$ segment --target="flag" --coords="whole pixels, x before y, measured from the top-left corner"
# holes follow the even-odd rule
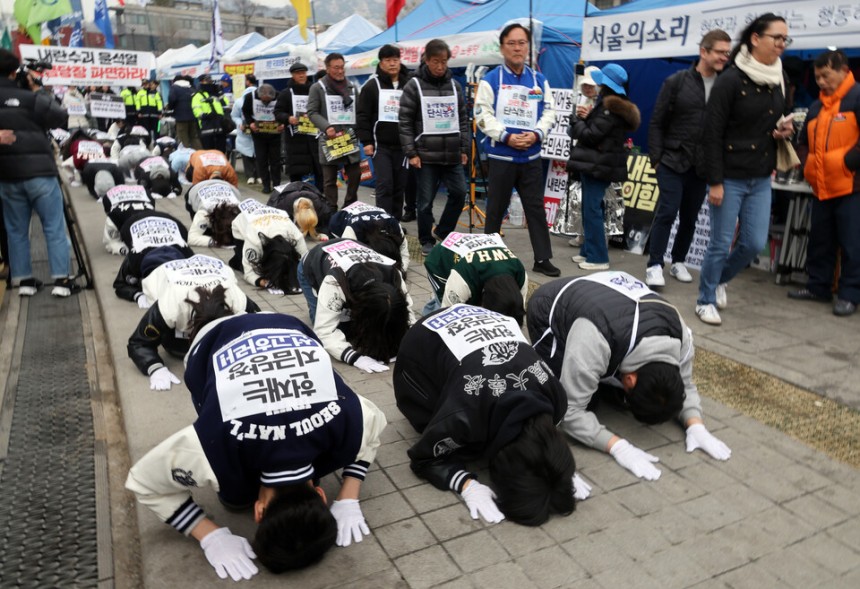
[[[2,40],[0,40],[0,47],[11,51],[13,48],[12,42],[8,27],[4,26],[4,32],[3,30]]]
[[[311,7],[310,0],[291,0],[291,3],[297,14],[297,22],[302,37],[306,42],[308,38],[307,29],[307,24],[311,14]]]
[[[28,35],[31,39],[33,43],[38,44],[41,42],[41,26],[37,25],[30,26],[28,23],[33,4],[33,0],[15,0],[14,9],[14,15],[16,20],[19,24],[19,30]]]
[[[394,25],[397,19],[397,17],[404,7],[406,2],[405,0],[386,0],[386,4],[387,26],[390,27]]]
[[[69,39],[68,46],[71,47],[83,47],[83,34],[82,30],[81,21],[76,21]]]
[[[105,37],[105,43],[104,47],[108,49],[113,49],[115,46],[114,37],[107,7],[106,0],[96,0],[95,4],[94,23]]]
[[[41,23],[40,38],[41,39],[40,44],[46,46],[50,46],[56,30],[51,28],[50,21],[46,21]],[[59,19],[55,22],[59,23]]]
[[[26,25],[29,27],[34,25],[43,23],[63,16],[73,12],[70,0],[31,0],[32,2]]]
[[[224,42],[218,0],[214,0],[211,27],[210,35],[211,51],[209,66],[210,71],[214,70],[217,63],[224,54]]]

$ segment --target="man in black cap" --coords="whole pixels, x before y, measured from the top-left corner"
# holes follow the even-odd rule
[[[375,75],[363,86],[358,100],[357,121],[357,134],[363,145],[364,153],[373,159],[376,187],[376,204],[399,221],[402,217],[406,169],[404,165],[404,156],[400,141],[398,120],[402,88],[411,77],[409,71],[401,62],[401,49],[386,43],[378,52],[379,61]]]
[[[322,170],[318,157],[316,135],[318,131],[307,115],[307,99],[311,84],[308,80],[308,67],[300,62],[296,62],[290,68],[291,78],[287,83],[286,88],[279,94],[274,111],[276,120],[285,125],[286,153],[286,167],[290,181],[300,181],[308,174],[313,174],[316,187],[322,192]]]

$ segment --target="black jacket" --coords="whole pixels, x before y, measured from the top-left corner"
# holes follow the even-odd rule
[[[756,84],[734,64],[718,77],[711,92],[705,121],[704,144],[705,148],[706,178],[709,185],[721,184],[725,178],[736,179],[760,178],[770,176],[776,166],[776,145],[772,133],[780,117],[790,110],[780,87],[771,88]]]
[[[570,115],[569,136],[578,143],[573,147],[568,165],[568,170],[583,173],[603,181],[620,182],[627,179],[627,162],[628,152],[625,146],[625,138],[627,134],[636,130],[639,126],[641,119],[638,108],[625,97],[610,95],[599,99],[586,119],[579,119],[574,112]]]
[[[170,87],[168,103],[164,113],[173,116],[177,122],[184,122],[196,120],[191,105],[192,96],[197,92],[187,81],[180,81],[183,83],[175,83]]]
[[[331,207],[328,202],[314,185],[300,181],[294,181],[286,185],[280,192],[276,191],[271,194],[267,203],[268,206],[282,210],[288,214],[291,220],[294,220],[294,202],[300,198],[309,198],[312,202],[318,219],[316,230],[322,233],[328,233],[328,227],[332,214]]]
[[[361,89],[358,101],[357,112],[357,134],[363,145],[376,145],[376,143],[394,150],[401,150],[399,124],[389,122],[378,122],[379,116],[379,89],[392,90],[394,87],[390,76],[384,72],[377,65],[376,76],[368,80]],[[402,64],[398,77],[398,88],[402,90],[412,76],[411,72]]]
[[[274,112],[276,120],[285,125],[286,153],[286,166],[288,175],[293,176],[309,174],[314,172],[314,162],[318,156],[318,144],[316,138],[306,134],[293,134],[290,127],[289,118],[294,115],[293,108],[293,95],[308,96],[312,82],[300,85],[290,79],[284,90],[279,93]]]
[[[476,477],[465,470],[464,462],[490,458],[519,435],[526,419],[548,413],[557,424],[567,411],[567,396],[561,385],[531,346],[524,342],[508,341],[495,342],[458,360],[440,336],[424,325],[435,316],[450,310],[444,309],[419,320],[406,334],[402,340],[393,375],[393,385],[398,408],[421,435],[408,451],[412,470],[438,488],[460,492],[467,476]],[[500,383],[499,391],[492,387]]]
[[[46,133],[51,128],[66,128],[68,124],[68,114],[53,98],[49,92],[34,92],[19,88],[14,81],[5,78],[0,80],[0,129],[15,131],[16,141],[10,145],[0,145],[0,177],[4,181],[19,181],[37,177],[58,176],[52,145]]]
[[[469,154],[470,133],[462,88],[455,80],[452,88],[452,74],[449,68],[441,78],[432,76],[426,65],[422,64],[417,73],[405,86],[402,94],[399,117],[400,123],[400,141],[405,155],[409,158],[420,156],[423,164],[452,165],[461,163],[461,154]],[[457,98],[459,123],[459,132],[442,135],[422,135],[423,129],[421,102],[421,93],[426,97],[451,96],[456,91]]]
[[[704,175],[704,152],[702,140],[706,107],[704,82],[694,63],[691,68],[677,72],[665,80],[656,101],[649,126],[648,143],[648,152],[652,165],[662,164],[678,174],[683,174],[691,168]]]
[[[95,191],[95,178],[99,171],[107,171],[112,175],[114,182],[117,186],[124,184],[125,180],[116,163],[108,160],[95,160],[87,162],[81,173],[81,177],[89,192],[94,198],[99,198]]]

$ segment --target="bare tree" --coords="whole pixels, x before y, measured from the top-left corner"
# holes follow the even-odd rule
[[[259,8],[259,6],[252,0],[233,0],[233,5],[237,15],[241,18],[243,26],[244,34],[251,32],[250,21],[255,15]]]

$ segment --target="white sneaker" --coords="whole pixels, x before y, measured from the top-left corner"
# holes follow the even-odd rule
[[[571,247],[580,248],[583,244],[583,238],[582,236],[578,236],[569,240],[568,243]]]
[[[648,287],[661,287],[665,286],[665,281],[662,267],[658,265],[647,267],[646,272],[646,277],[645,282]]]
[[[715,290],[716,304],[717,309],[725,309],[727,306],[727,301],[726,286],[727,286],[724,282],[723,284],[719,284]]]
[[[683,263],[672,263],[670,270],[670,275],[677,279],[679,281],[683,283],[690,283],[693,279],[686,267]]]
[[[711,304],[705,305],[696,305],[696,313],[700,320],[707,324],[714,325],[721,325],[721,318],[715,306]]]
[[[610,270],[610,263],[590,263],[585,261],[578,264],[579,268],[584,270],[595,271]]]
[[[586,261],[586,257],[581,255],[576,255],[571,258],[573,262],[578,264]]]
[[[255,178],[253,177],[249,177],[247,180],[247,184],[249,185],[253,185],[255,182]]]

